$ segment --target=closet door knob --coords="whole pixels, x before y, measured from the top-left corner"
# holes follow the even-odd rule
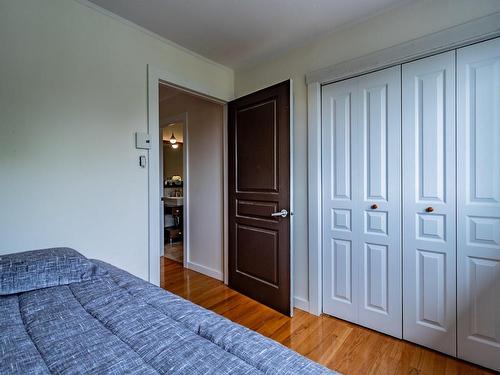
[[[376,204],[372,204],[370,208],[373,209],[377,209],[378,207],[378,205]]]
[[[427,212],[433,212],[434,211],[433,207],[428,207],[424,210]]]

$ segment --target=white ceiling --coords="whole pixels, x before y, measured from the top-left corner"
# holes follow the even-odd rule
[[[232,68],[239,68],[257,63],[291,48],[305,43],[313,37],[326,33],[340,26],[360,20],[411,0],[140,0],[89,0],[105,9],[201,55]]]

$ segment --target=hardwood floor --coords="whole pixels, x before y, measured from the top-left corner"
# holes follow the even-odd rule
[[[172,244],[172,245],[168,243],[164,245],[164,255],[165,257],[182,264],[183,262],[183,242],[177,242]]]
[[[196,272],[185,269],[178,263],[162,257],[161,262],[161,283],[162,287],[178,295],[275,340],[309,358],[343,374],[423,374],[495,374],[493,372],[468,363],[380,333],[328,316],[317,317],[296,308],[293,318],[289,318],[227,287],[221,282]]]

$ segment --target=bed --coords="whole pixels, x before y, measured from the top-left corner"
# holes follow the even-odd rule
[[[0,374],[268,374],[332,374],[333,372],[258,334],[102,261],[87,259],[72,248],[56,248],[0,255]]]

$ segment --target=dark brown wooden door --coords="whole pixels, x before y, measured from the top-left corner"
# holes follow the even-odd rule
[[[290,105],[290,81],[286,81],[230,102],[228,108],[228,143],[229,218],[229,286],[234,289],[254,299],[287,315],[291,314],[290,293]],[[289,214],[281,216],[271,215],[285,209]]]

